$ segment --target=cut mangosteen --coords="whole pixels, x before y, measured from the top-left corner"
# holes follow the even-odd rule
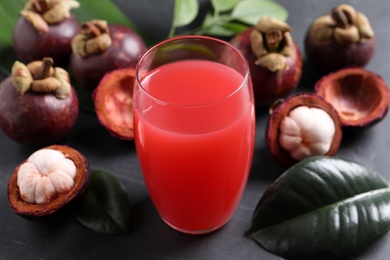
[[[85,195],[89,185],[90,173],[88,163],[85,157],[73,148],[63,145],[53,145],[38,150],[31,155],[27,159],[17,166],[10,179],[7,188],[9,204],[14,212],[21,216],[33,219],[43,219],[56,220],[70,213],[72,207]]]
[[[300,93],[289,97],[289,98],[275,102],[270,111],[270,116],[267,123],[266,142],[274,159],[283,167],[287,168],[293,165],[299,161],[311,156],[324,155],[331,156],[337,153],[341,142],[342,136],[341,124],[336,110],[323,98],[313,93]]]

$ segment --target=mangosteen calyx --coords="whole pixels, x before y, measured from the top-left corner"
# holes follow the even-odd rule
[[[320,43],[327,44],[333,41],[341,45],[348,45],[370,39],[374,37],[374,32],[368,19],[364,14],[355,10],[352,6],[346,4],[342,4],[331,9],[331,13],[318,17],[313,23],[309,31],[310,37]]]
[[[31,62],[26,65],[21,62],[17,61],[14,62],[11,73],[12,83],[16,90],[22,95],[27,91],[30,90],[37,92],[50,93],[54,93],[57,98],[62,99],[67,97],[71,95],[71,89],[70,80],[68,72],[64,69],[59,67],[52,67],[54,61],[50,58],[45,57],[42,61],[35,61]]]
[[[265,67],[273,72],[286,69],[287,65],[286,57],[292,57],[296,54],[293,50],[294,43],[290,33],[291,29],[288,24],[275,18],[264,16],[258,22],[255,28],[250,34],[251,49],[258,59],[255,62],[255,64]]]
[[[86,57],[90,55],[99,54],[104,52],[111,46],[112,42],[109,32],[109,27],[107,21],[103,20],[98,20],[96,19],[82,24],[82,31],[74,37],[71,43],[71,46],[74,54],[80,57]]]
[[[57,24],[70,17],[70,10],[76,8],[80,6],[79,2],[75,0],[29,0],[25,5],[23,9],[20,13],[27,21],[33,25],[33,26],[39,33],[43,33],[49,31],[49,24]]]

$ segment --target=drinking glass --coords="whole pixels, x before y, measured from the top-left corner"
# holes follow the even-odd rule
[[[154,205],[162,219],[171,227],[182,232],[192,234],[201,234],[211,232],[221,227],[229,221],[237,207],[242,196],[248,177],[251,166],[254,145],[255,125],[254,103],[251,79],[247,62],[240,52],[228,42],[210,37],[193,35],[176,37],[164,41],[149,49],[138,62],[133,96],[134,129],[136,150],[147,189]]]

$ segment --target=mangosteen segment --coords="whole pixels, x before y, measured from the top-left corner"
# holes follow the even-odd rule
[[[288,114],[282,121],[279,128],[280,133],[279,136],[279,142],[283,149],[287,150],[292,158],[296,160],[302,160],[311,156],[322,155],[326,154],[329,150],[333,140],[335,132],[335,125],[332,118],[323,110],[319,108],[302,105],[294,108]]]
[[[362,68],[346,68],[324,76],[316,83],[315,88],[316,92],[330,103],[337,111],[343,126],[356,126],[361,127],[370,125],[384,118],[387,113],[390,99],[388,87],[382,77],[372,72]]]
[[[52,145],[36,151],[27,159],[17,166],[8,183],[7,190],[9,203],[13,211],[19,215],[31,217],[45,217],[66,213],[67,209],[79,200],[87,191],[89,182],[89,168],[87,160],[81,153],[70,147],[63,145]]]

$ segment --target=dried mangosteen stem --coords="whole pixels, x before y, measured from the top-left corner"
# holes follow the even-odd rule
[[[100,54],[104,52],[111,46],[112,42],[111,37],[109,33],[109,28],[107,22],[103,20],[91,20],[93,21],[85,22],[82,26],[82,32],[74,37],[71,44],[72,50],[75,55],[82,57],[86,57],[90,55],[96,54]]]
[[[42,66],[41,74],[39,78],[40,79],[44,79],[50,76],[50,71],[54,62],[52,58],[45,57],[44,59],[43,57]]]
[[[50,9],[49,4],[47,0],[34,0],[36,1],[32,1],[32,5],[35,9],[37,12],[41,14],[44,13]]]
[[[85,31],[86,35],[88,35],[92,38],[94,38],[104,33],[104,28],[100,27],[98,27],[98,25],[91,22],[87,22],[82,25],[82,29]]]
[[[337,26],[344,29],[349,27],[352,23],[353,20],[350,13],[349,13],[344,10],[343,10],[337,6],[332,9],[332,14],[331,14],[333,18],[336,22]]]
[[[275,29],[268,31],[265,35],[266,43],[268,48],[267,48],[269,52],[277,52],[280,44],[283,39],[283,34],[281,30],[277,29]]]

